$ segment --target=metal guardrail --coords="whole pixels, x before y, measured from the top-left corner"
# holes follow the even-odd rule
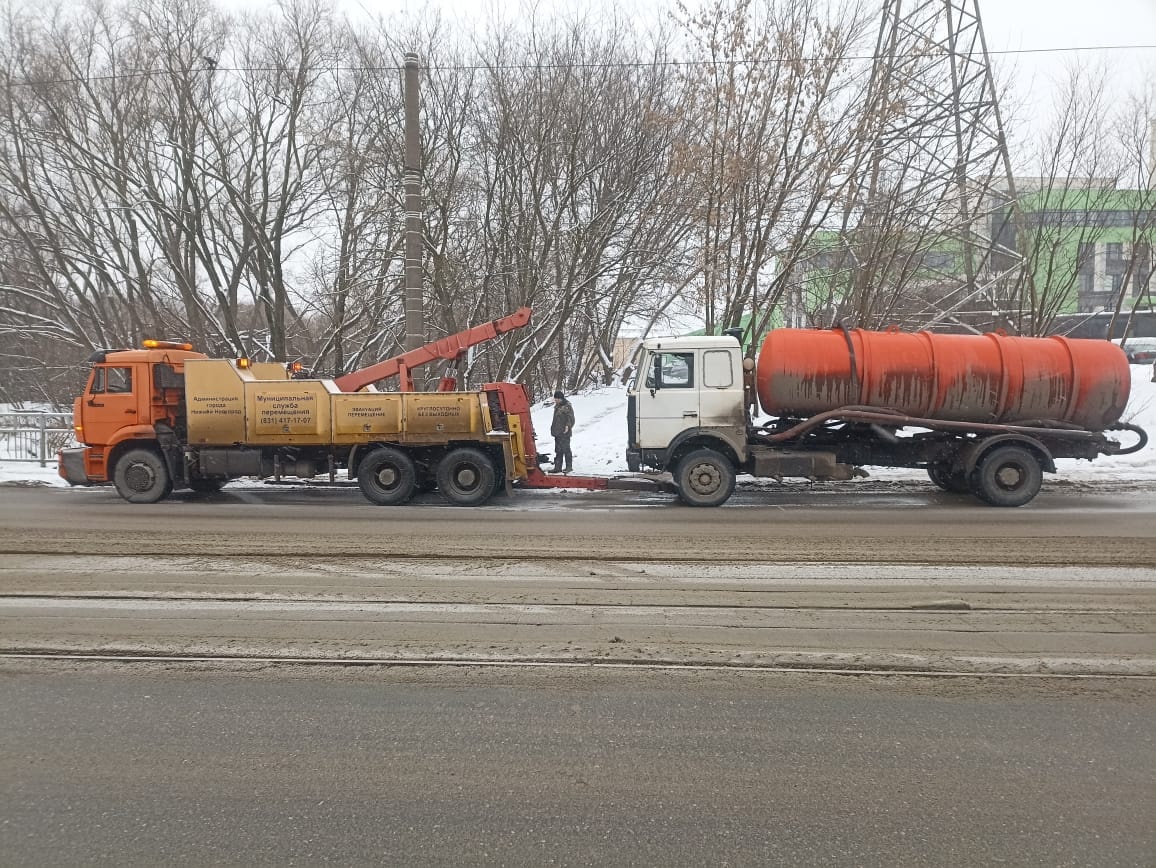
[[[56,450],[75,444],[71,413],[22,410],[0,411],[0,461],[38,462],[41,467],[46,467],[51,462],[55,462]]]

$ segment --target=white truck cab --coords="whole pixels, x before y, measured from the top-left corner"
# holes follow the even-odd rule
[[[643,342],[637,375],[628,392],[628,466],[635,471],[645,466],[660,470],[666,469],[685,455],[703,449],[710,449],[726,457],[736,466],[745,464],[747,456],[747,426],[743,360],[738,340],[728,335],[649,339]]]
[[[755,403],[754,360],[744,360],[738,339],[732,335],[650,339],[643,342],[637,377],[628,390],[628,439],[627,464],[634,473],[645,467],[657,471],[669,471],[681,500],[691,506],[716,506],[726,502],[733,493],[738,472],[779,479],[789,476],[817,479],[849,479],[856,469],[841,463],[832,451],[808,449],[803,451],[758,443],[747,410]]]

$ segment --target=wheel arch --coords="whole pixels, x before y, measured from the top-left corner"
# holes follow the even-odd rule
[[[1048,473],[1057,473],[1054,457],[1048,448],[1040,441],[1028,435],[1008,433],[985,438],[964,450],[961,456],[964,473],[969,476],[975,469],[986,454],[996,447],[1007,445],[1014,445],[1026,449],[1035,455],[1039,462],[1042,471]]]
[[[161,447],[155,437],[138,436],[119,439],[109,447],[105,461],[107,478],[111,480],[115,473],[116,465],[127,451],[139,448],[147,449],[155,453],[166,462],[166,467],[172,474],[172,468],[168,466],[168,462]],[[151,432],[153,430],[150,426],[147,431]]]
[[[742,464],[738,451],[728,439],[709,429],[696,428],[683,431],[672,440],[666,454],[666,468],[676,467],[681,458],[697,449],[708,449],[719,453],[726,457],[736,469]]]

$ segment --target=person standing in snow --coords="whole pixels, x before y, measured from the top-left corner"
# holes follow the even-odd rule
[[[551,433],[555,441],[555,448],[554,465],[552,469],[554,473],[563,472],[568,473],[572,471],[571,435],[575,421],[574,411],[570,403],[565,397],[562,391],[558,390],[553,393],[555,407],[551,427]]]

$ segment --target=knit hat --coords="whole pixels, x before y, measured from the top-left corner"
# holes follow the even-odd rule
[[[555,390],[552,396],[556,399],[564,399],[565,396],[561,390]]]

